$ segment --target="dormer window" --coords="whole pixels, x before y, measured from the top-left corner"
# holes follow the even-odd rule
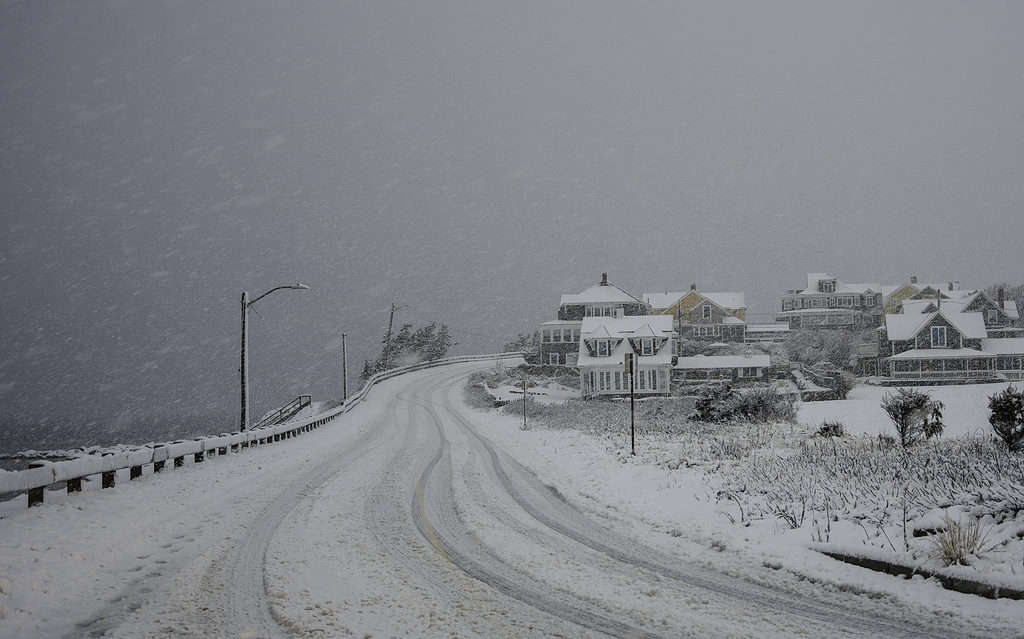
[[[823,280],[820,282],[821,292],[827,293],[831,293],[835,291],[835,280]]]
[[[943,348],[947,347],[947,332],[945,326],[933,326],[931,329],[931,344],[933,348]]]
[[[987,309],[987,318],[989,323],[995,323],[999,321],[999,313],[997,309]]]
[[[646,356],[654,354],[654,338],[643,338],[640,340],[641,344],[641,355]]]
[[[600,340],[596,342],[597,350],[597,356],[609,356],[609,344],[608,340]]]
[[[702,318],[705,320],[710,320],[712,317],[712,308],[709,304],[702,305]]]

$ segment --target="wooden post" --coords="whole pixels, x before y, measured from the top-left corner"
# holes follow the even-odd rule
[[[137,466],[130,466],[130,480],[136,479],[142,476],[142,466],[141,465]]]
[[[115,471],[107,471],[101,473],[101,488],[105,489],[114,487],[115,483]]]

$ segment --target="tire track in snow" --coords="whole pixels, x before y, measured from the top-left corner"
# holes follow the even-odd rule
[[[444,402],[421,401],[421,405],[430,415],[440,433],[442,421],[433,407],[444,406],[454,421],[479,444],[504,489],[522,509],[544,526],[580,544],[622,563],[735,601],[740,607],[757,606],[773,613],[809,621],[834,631],[838,627],[852,634],[900,637],[922,637],[949,636],[949,628],[941,632],[893,620],[858,614],[853,610],[806,599],[789,596],[783,592],[695,567],[686,572],[672,567],[680,562],[678,558],[641,546],[598,525],[568,503],[555,491],[541,482],[529,471],[507,456],[503,455],[460,413],[453,408],[450,399]],[[446,451],[440,449],[435,456],[434,465],[440,462]],[[446,385],[449,392],[460,380],[453,380]],[[445,552],[452,552],[448,545]]]

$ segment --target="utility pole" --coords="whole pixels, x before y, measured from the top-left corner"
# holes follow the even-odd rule
[[[342,340],[342,354],[343,364],[342,368],[343,382],[343,403],[347,401],[348,386],[347,379],[347,357],[346,338],[346,334],[343,332],[341,336]]]
[[[629,377],[631,425],[631,455],[635,456],[635,407],[634,384],[634,354],[631,352],[626,352],[624,360],[624,367],[626,375]]]
[[[522,382],[523,390],[523,430],[527,430],[527,394],[528,380],[527,373],[524,371]]]
[[[385,338],[384,353],[384,369],[387,370],[389,366],[389,362],[391,345],[391,340],[394,316],[397,309],[397,305],[393,302],[391,306],[388,326]]]
[[[249,425],[247,388],[248,384],[247,343],[247,312],[249,304],[247,292],[243,291],[241,299],[241,339],[240,350],[241,358],[239,371],[240,375],[240,419],[239,430],[243,431],[247,429]]]

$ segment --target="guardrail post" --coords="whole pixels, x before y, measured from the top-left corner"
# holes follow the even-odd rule
[[[101,473],[101,488],[105,489],[114,487],[115,483],[115,471],[106,471]]]
[[[142,476],[142,465],[136,466],[130,466],[130,480],[136,479]]]
[[[43,504],[46,487],[36,487],[28,490],[28,507],[30,508],[34,506]]]
[[[82,478],[77,478],[68,479],[66,482],[67,493],[82,492]]]

